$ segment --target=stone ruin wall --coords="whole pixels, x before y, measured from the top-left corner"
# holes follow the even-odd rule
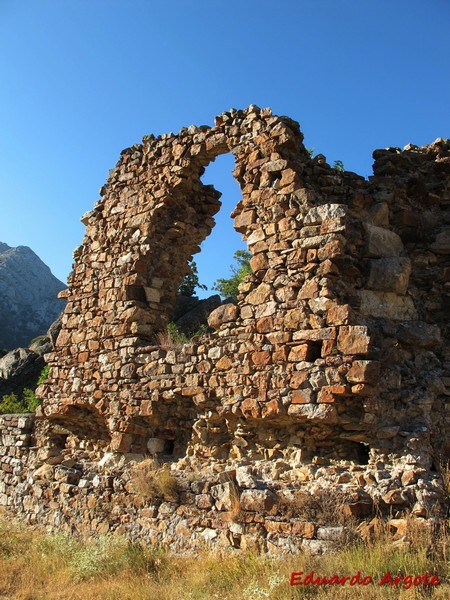
[[[442,499],[437,464],[449,456],[450,351],[449,347],[450,237],[450,141],[441,139],[429,146],[374,151],[374,176],[367,179],[331,168],[322,155],[310,158],[297,123],[253,106],[243,111],[231,111],[216,118],[215,127],[192,127],[156,138],[150,136],[122,153],[93,210],[82,217],[87,234],[75,253],[61,332],[49,360],[50,376],[37,391],[44,401],[33,425],[28,416],[5,422],[0,502],[28,520],[84,532],[116,531],[181,550],[205,544],[283,551],[328,542],[326,529],[282,509],[297,490],[345,492],[348,513],[362,518],[374,509],[400,512],[408,507],[418,516],[432,516]],[[225,304],[210,314],[209,323],[214,331],[177,349],[158,346],[155,336],[169,321],[189,261],[212,230],[221,194],[200,180],[206,166],[218,156],[229,151],[235,156],[235,175],[243,196],[232,214],[235,229],[242,234],[252,254],[252,274],[241,284],[238,305]],[[179,498],[147,501],[132,492],[132,465],[153,455],[169,466],[179,482]],[[239,517],[232,511],[238,493]]]

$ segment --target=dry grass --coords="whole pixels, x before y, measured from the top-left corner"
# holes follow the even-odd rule
[[[439,600],[450,597],[449,568],[447,557],[448,535],[444,532],[433,538],[430,530],[412,519],[409,527],[410,545],[393,543],[388,526],[380,522],[378,531],[363,543],[348,545],[336,553],[320,557],[312,557],[305,554],[294,557],[270,558],[247,553],[221,555],[211,553],[193,557],[177,557],[156,549],[145,548],[128,542],[122,537],[106,536],[83,542],[64,535],[53,535],[15,523],[0,522],[0,600],[146,600],[208,600],[212,599],[231,600],[286,600],[300,598],[330,599],[339,597],[350,600],[391,599],[407,600],[432,597]],[[336,574],[340,577],[356,575],[359,570],[362,576],[370,576],[374,582],[366,586],[300,585],[291,587],[289,583],[292,571],[329,577]],[[429,587],[378,586],[380,581],[388,570],[393,576],[422,575],[427,571],[440,577],[441,585]]]
[[[171,472],[167,463],[161,466],[153,459],[147,459],[135,466],[132,472],[131,483],[133,491],[144,500],[151,501],[158,499],[162,499],[166,501],[176,502],[178,499],[178,483],[176,478]]]
[[[155,334],[156,342],[163,350],[180,350],[183,346],[183,342],[178,341],[174,339],[168,331],[160,331]]]
[[[349,502],[349,496],[343,492],[333,490],[319,489],[312,494],[308,492],[300,490],[295,491],[289,498],[285,495],[281,496],[280,508],[286,516],[300,518],[308,521],[312,521],[320,525],[352,525],[354,521],[352,516],[344,509]]]
[[[175,323],[168,323],[166,329],[158,332],[155,334],[156,342],[162,349],[167,350],[181,350],[186,343],[189,343],[190,339],[180,330],[178,328]]]

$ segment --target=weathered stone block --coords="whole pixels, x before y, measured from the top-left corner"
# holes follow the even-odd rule
[[[393,257],[395,258],[389,258],[375,259],[370,261],[370,267],[367,285],[369,289],[405,294],[408,288],[410,274],[411,272],[411,261],[407,258]]]
[[[292,389],[297,389],[307,380],[308,376],[308,372],[306,371],[297,371],[292,374],[292,375],[289,381],[289,384]]]
[[[336,423],[336,419],[337,415],[335,407],[329,404],[317,404],[311,403],[309,404],[291,404],[288,409],[288,415],[295,416],[300,418],[327,423]]]
[[[253,470],[251,466],[244,466],[236,468],[236,480],[238,484],[241,488],[252,488],[252,489],[257,487],[257,483],[255,478],[253,475]]]
[[[403,248],[403,244],[399,235],[394,232],[384,228],[373,225],[368,223],[364,223],[364,227],[366,235],[366,254],[370,257],[394,257],[399,255]]]
[[[303,309],[297,308],[295,309],[289,310],[286,314],[284,318],[284,327],[287,329],[299,329],[301,325],[305,320],[305,313]]]
[[[246,398],[241,405],[241,410],[244,416],[253,417],[251,418],[256,418],[260,417],[261,411],[260,407],[256,399],[250,398]]]
[[[278,172],[284,170],[287,166],[287,160],[278,159],[276,160],[270,161],[264,164],[263,166],[263,170],[270,172]]]
[[[255,352],[251,355],[252,361],[252,363],[256,366],[262,366],[267,365],[271,363],[271,355],[269,352],[265,351],[260,351],[262,352]]]
[[[261,490],[257,489],[246,489],[241,493],[240,503],[243,510],[269,513],[276,509],[279,501],[277,495],[266,489]]]
[[[352,394],[353,394],[366,397],[371,397],[376,395],[376,388],[367,384],[363,383],[359,383],[352,386],[351,389]]]
[[[223,356],[216,362],[215,367],[216,369],[221,370],[228,370],[231,368],[233,364],[231,359],[227,356]]]
[[[289,353],[288,360],[290,362],[297,362],[308,361],[313,360],[316,356],[313,344],[304,343],[297,346],[292,347]]]
[[[313,402],[314,396],[313,391],[308,388],[306,389],[299,389],[292,392],[292,404],[307,404]]]
[[[326,314],[327,324],[335,326],[340,325],[349,324],[352,312],[350,307],[347,303],[343,305],[333,305],[327,310]]]
[[[323,205],[312,207],[305,216],[304,221],[304,225],[315,224],[319,224],[327,220],[335,220],[344,218],[347,214],[348,210],[347,206],[343,204],[323,204]]]
[[[381,366],[378,361],[355,360],[346,375],[347,381],[355,383],[364,383],[375,384],[379,381]]]
[[[324,386],[319,390],[317,400],[320,403],[334,403],[337,397],[351,393],[348,387],[343,385],[335,385],[333,386]]]
[[[221,325],[226,323],[235,322],[238,317],[239,311],[238,307],[233,304],[224,304],[213,310],[210,314],[208,318],[208,325],[215,329],[219,329]]]
[[[398,321],[405,320],[416,320],[418,316],[412,298],[408,296],[400,296],[395,293],[389,292],[377,292],[369,290],[358,290],[357,295],[360,301],[360,311],[362,315],[380,318],[385,318]]]
[[[236,487],[233,482],[226,482],[211,487],[210,493],[215,500],[215,504],[218,510],[231,510],[234,504],[238,499]]]
[[[345,542],[350,531],[346,527],[340,526],[328,526],[326,527],[319,527],[317,530],[317,539],[337,542]]]
[[[337,341],[338,350],[346,354],[367,354],[369,350],[370,340],[367,327],[363,326],[340,326]]]
[[[272,293],[272,288],[269,284],[264,283],[260,284],[260,285],[247,295],[246,302],[252,305],[259,305],[265,303],[270,297]]]
[[[443,255],[450,254],[450,228],[437,235],[434,243],[430,246],[430,250],[431,250],[437,254],[441,254]]]
[[[313,539],[316,534],[317,527],[314,523],[306,521],[294,521],[292,524],[292,535],[294,535],[306,539]]]

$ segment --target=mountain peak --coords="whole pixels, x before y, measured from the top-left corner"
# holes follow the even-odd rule
[[[11,249],[11,247],[5,243],[1,242],[0,243],[0,254],[1,254]]]
[[[20,246],[13,248],[4,243],[0,242],[0,348],[12,349],[21,346],[27,346],[32,338],[45,333],[50,325],[64,309],[65,302],[57,298],[57,293],[67,287],[52,274],[49,267],[27,246]]]

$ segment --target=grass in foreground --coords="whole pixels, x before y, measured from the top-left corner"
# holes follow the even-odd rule
[[[450,576],[448,560],[448,536],[442,533],[433,541],[428,532],[413,523],[410,532],[408,548],[393,544],[387,536],[386,528],[381,528],[372,540],[344,547],[339,552],[321,557],[312,557],[305,554],[294,557],[270,558],[247,553],[221,555],[206,551],[198,557],[177,557],[165,552],[130,543],[120,536],[104,536],[94,540],[81,541],[69,536],[50,534],[16,522],[0,521],[0,600],[211,600],[258,600],[262,599],[281,600],[301,598],[340,598],[355,599],[400,598],[405,600],[430,597],[441,599],[450,597]],[[307,585],[289,586],[292,571],[302,572],[301,581],[312,570],[316,577],[353,576],[360,570],[361,577],[370,576],[374,581],[367,585]],[[442,585],[434,586],[413,585],[409,588],[377,585],[388,570],[394,579],[396,575],[423,576],[426,571],[439,577]]]

